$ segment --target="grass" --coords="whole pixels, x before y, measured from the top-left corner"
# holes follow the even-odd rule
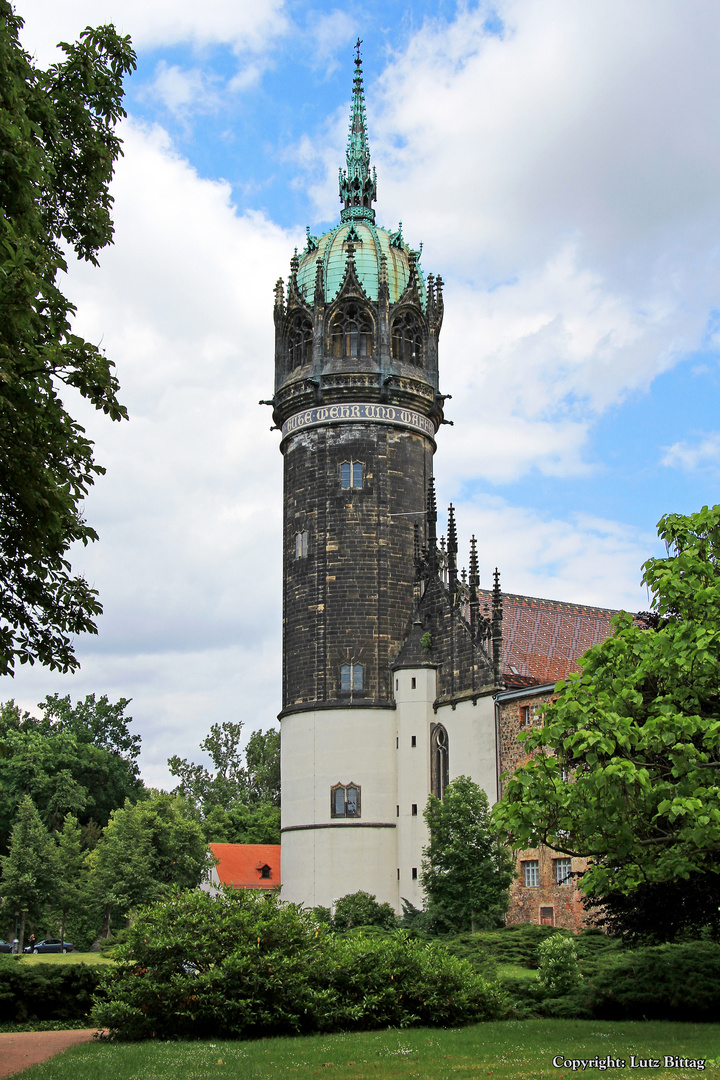
[[[82,952],[75,951],[65,954],[58,953],[32,954],[23,954],[18,958],[21,963],[28,964],[41,964],[45,963],[56,964],[75,964],[84,963],[90,965],[100,965],[114,963],[111,958],[95,952]]]
[[[497,964],[497,977],[501,979],[508,977],[528,982],[537,981],[538,977],[538,971],[517,964],[507,963]]]
[[[101,1042],[84,1044],[23,1073],[23,1080],[136,1080],[228,1080],[235,1077],[244,1080],[384,1080],[512,1080],[548,1077],[565,1080],[582,1072],[552,1066],[553,1056],[561,1054],[568,1058],[625,1058],[626,1066],[607,1073],[613,1078],[650,1075],[668,1080],[720,1076],[720,1024],[700,1024],[533,1020],[522,1022],[495,1022],[457,1029],[414,1029],[296,1038],[267,1039],[248,1042],[227,1042],[110,1044]],[[707,1066],[703,1073],[688,1068],[630,1069],[630,1056],[634,1054],[636,1058],[661,1058],[665,1055],[718,1060],[718,1066]]]

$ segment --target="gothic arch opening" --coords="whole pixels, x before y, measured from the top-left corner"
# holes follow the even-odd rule
[[[298,315],[293,319],[288,328],[286,337],[288,369],[293,370],[309,362],[312,357],[313,329],[310,319],[306,316]]]
[[[391,334],[391,347],[393,359],[417,366],[422,365],[423,351],[423,339],[422,330],[419,318],[410,310],[399,313],[393,320]]]
[[[447,732],[442,724],[432,724],[431,729],[431,793],[437,798],[442,800],[449,782],[449,744]]]
[[[330,326],[330,349],[332,356],[338,358],[371,356],[373,351],[373,327],[370,317],[358,304],[348,303],[338,310],[332,318]]]

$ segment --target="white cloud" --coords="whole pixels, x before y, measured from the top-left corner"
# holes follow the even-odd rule
[[[201,5],[190,0],[125,0],[120,4],[113,0],[34,0],[33,3],[18,3],[17,10],[27,23],[21,37],[26,48],[35,54],[41,66],[56,60],[56,44],[62,40],[74,41],[87,25],[95,26],[112,22],[121,34],[130,34],[136,49],[185,44],[199,47],[229,43],[238,53],[264,51],[288,26],[284,0],[265,0],[261,3],[238,2],[234,0],[209,0]]]
[[[337,54],[339,49],[344,49],[355,36],[359,25],[354,17],[347,12],[337,8],[326,13],[318,12],[311,13],[307,32],[310,42],[308,56],[313,67],[324,68],[328,75],[338,68]]]
[[[713,432],[693,444],[686,441],[679,441],[668,447],[661,460],[661,464],[671,468],[681,469],[685,471],[693,471],[705,466],[712,466],[717,467],[720,463],[720,432]]]
[[[191,113],[217,108],[220,98],[215,80],[210,79],[200,68],[183,69],[176,65],[169,65],[162,59],[156,66],[153,79],[142,87],[140,94],[142,99],[157,99],[169,111],[175,115],[182,118]]]

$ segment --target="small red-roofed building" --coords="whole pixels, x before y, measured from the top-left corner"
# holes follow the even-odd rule
[[[213,843],[208,845],[216,863],[200,887],[215,895],[221,886],[237,889],[271,890],[280,888],[280,845]]]

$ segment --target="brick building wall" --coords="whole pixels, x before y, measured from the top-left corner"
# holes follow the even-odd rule
[[[510,904],[506,917],[506,924],[531,923],[544,923],[578,932],[588,923],[577,881],[587,865],[587,861],[542,847],[514,852],[516,872],[510,891]],[[556,698],[551,688],[529,689],[525,692],[516,692],[509,698],[500,698],[498,725],[500,776],[498,795],[502,796],[507,777],[529,759],[519,735],[542,723],[542,707]],[[559,885],[558,878],[566,880]],[[567,878],[568,860],[570,873]]]

